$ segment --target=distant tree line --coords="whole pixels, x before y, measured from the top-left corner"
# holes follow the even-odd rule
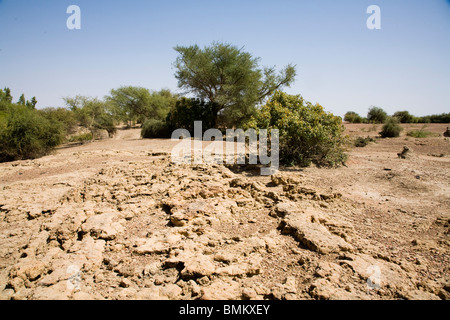
[[[396,119],[400,123],[450,123],[450,113],[444,113],[435,115],[423,116],[416,116],[412,115],[407,111],[396,111],[391,117]],[[374,106],[370,108],[366,117],[362,117],[357,113],[353,111],[347,112],[344,117],[344,121],[351,123],[385,123],[389,117],[389,116],[382,108]]]
[[[362,117],[354,111],[347,112],[344,117],[344,121],[351,123],[363,123],[384,124],[380,133],[382,138],[394,137],[398,137],[403,130],[403,128],[398,124],[403,123],[450,123],[450,113],[446,113],[434,115],[419,117],[412,115],[407,111],[399,111],[390,116],[381,108],[373,106],[368,111],[367,117]],[[426,132],[422,130],[411,131],[406,134],[413,136],[427,136]]]
[[[151,92],[147,89],[136,87],[123,87],[111,90],[111,94],[103,99],[81,96],[64,98],[65,107],[36,109],[37,100],[34,96],[29,102],[22,94],[17,102],[14,103],[10,88],[0,89],[0,162],[36,158],[46,155],[59,145],[65,142],[69,142],[68,135],[76,133],[76,127],[84,127],[90,134],[83,133],[73,139],[74,141],[87,140],[94,140],[98,134],[100,130],[104,130],[111,136],[115,135],[117,126],[123,124],[130,126],[136,123],[143,123],[148,119],[161,120],[166,118],[170,110],[175,106],[178,96],[167,90],[162,90],[158,92]]]

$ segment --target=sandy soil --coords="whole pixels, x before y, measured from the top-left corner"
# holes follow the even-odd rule
[[[407,131],[424,127],[419,124],[406,126],[401,138],[379,139],[363,148],[349,147],[347,166],[335,169],[305,168],[283,168],[273,177],[263,177],[256,168],[215,165],[176,165],[170,162],[170,153],[176,143],[169,140],[141,140],[138,129],[120,130],[114,138],[81,145],[64,145],[53,154],[40,159],[0,164],[0,298],[5,299],[443,299],[449,299],[450,140],[442,135],[448,125],[430,124],[425,129],[436,134],[432,137],[418,139],[405,136]],[[381,126],[365,125],[346,125],[350,140],[358,136],[376,136]],[[397,157],[405,145],[411,149],[411,156],[406,159]]]

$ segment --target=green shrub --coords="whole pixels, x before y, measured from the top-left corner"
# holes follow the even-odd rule
[[[395,118],[389,117],[386,121],[382,128],[382,130],[380,133],[382,138],[393,137],[399,137],[401,132],[403,129]]]
[[[11,105],[8,109],[6,116],[0,126],[0,141],[2,142],[0,146],[0,161],[7,161],[27,159],[32,159],[43,156],[49,153],[52,149],[61,144],[64,138],[64,134],[63,125],[57,121],[52,122],[38,114],[36,110],[20,105]]]
[[[350,111],[346,113],[344,117],[344,121],[346,121],[350,123],[364,123],[364,118],[363,118],[358,114],[356,112]]]
[[[354,142],[354,146],[357,147],[364,147],[368,145],[369,143],[374,142],[376,140],[371,137],[365,137],[367,138],[361,137],[357,137]]]
[[[330,113],[324,111],[323,107],[318,104],[314,105],[306,101],[299,95],[289,95],[278,90],[271,98],[257,113],[247,124],[246,128],[265,129],[279,129],[280,141],[280,163],[287,165],[294,165],[307,166],[314,163],[320,166],[337,166],[345,163],[347,157],[343,149],[344,141],[342,119]]]
[[[431,134],[431,132],[420,130],[412,130],[407,132],[407,136],[417,138],[426,138],[430,136]]]
[[[367,117],[367,120],[371,123],[383,123],[387,120],[388,116],[386,112],[381,108],[377,107],[371,107],[369,110]]]
[[[148,119],[150,120],[146,120],[142,126],[141,133],[141,137],[149,139],[154,138],[169,138],[171,137],[171,133],[164,121],[153,119]]]
[[[428,125],[424,125],[420,130],[412,130],[407,132],[407,136],[417,138],[426,138],[434,135],[436,135],[431,132],[425,130],[427,126]]]

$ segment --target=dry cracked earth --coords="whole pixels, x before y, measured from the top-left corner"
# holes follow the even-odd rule
[[[0,164],[0,299],[29,299],[36,300],[59,299],[167,299],[186,300],[259,299],[450,299],[449,263],[450,145],[447,138],[412,139],[400,138],[380,141],[367,147],[350,150],[347,167],[333,169],[305,168],[283,168],[274,176],[263,178],[255,168],[217,165],[177,165],[170,162],[171,141],[138,139],[138,131],[123,131],[114,139],[58,150],[55,154],[40,159]],[[407,144],[414,153],[409,159],[399,159],[396,154]]]

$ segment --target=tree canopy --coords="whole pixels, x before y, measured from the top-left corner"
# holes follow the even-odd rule
[[[367,120],[371,123],[383,123],[387,120],[388,116],[386,112],[381,108],[380,107],[372,106],[369,110],[367,116]]]
[[[105,99],[116,119],[122,121],[134,121],[143,122],[147,119],[154,119],[161,120],[165,118],[170,110],[175,104],[177,99],[177,96],[171,93],[170,90],[164,89],[158,92],[151,92],[146,88],[130,86],[124,86],[117,89],[112,89],[110,95]]]
[[[357,113],[353,111],[350,111],[346,113],[344,117],[344,121],[346,121],[352,123],[363,123],[364,121],[364,119]]]
[[[76,118],[82,126],[86,127],[92,134],[92,137],[95,137],[96,130],[102,129],[107,130],[109,135],[115,134],[116,130],[114,123],[114,119],[112,115],[108,110],[105,102],[100,100],[96,98],[92,98],[83,96],[77,96],[73,98],[68,97],[64,98],[66,104],[74,113]]]
[[[292,84],[296,75],[296,68],[290,64],[277,74],[275,67],[259,67],[259,59],[231,44],[219,43],[215,43],[202,49],[198,45],[194,45],[186,47],[178,46],[174,48],[179,54],[175,62],[176,71],[175,76],[181,89],[193,94],[198,98],[214,104],[213,117],[213,125],[216,125],[219,114],[224,116],[228,125],[235,125],[249,118],[253,112],[255,105],[262,103],[277,90]]]

